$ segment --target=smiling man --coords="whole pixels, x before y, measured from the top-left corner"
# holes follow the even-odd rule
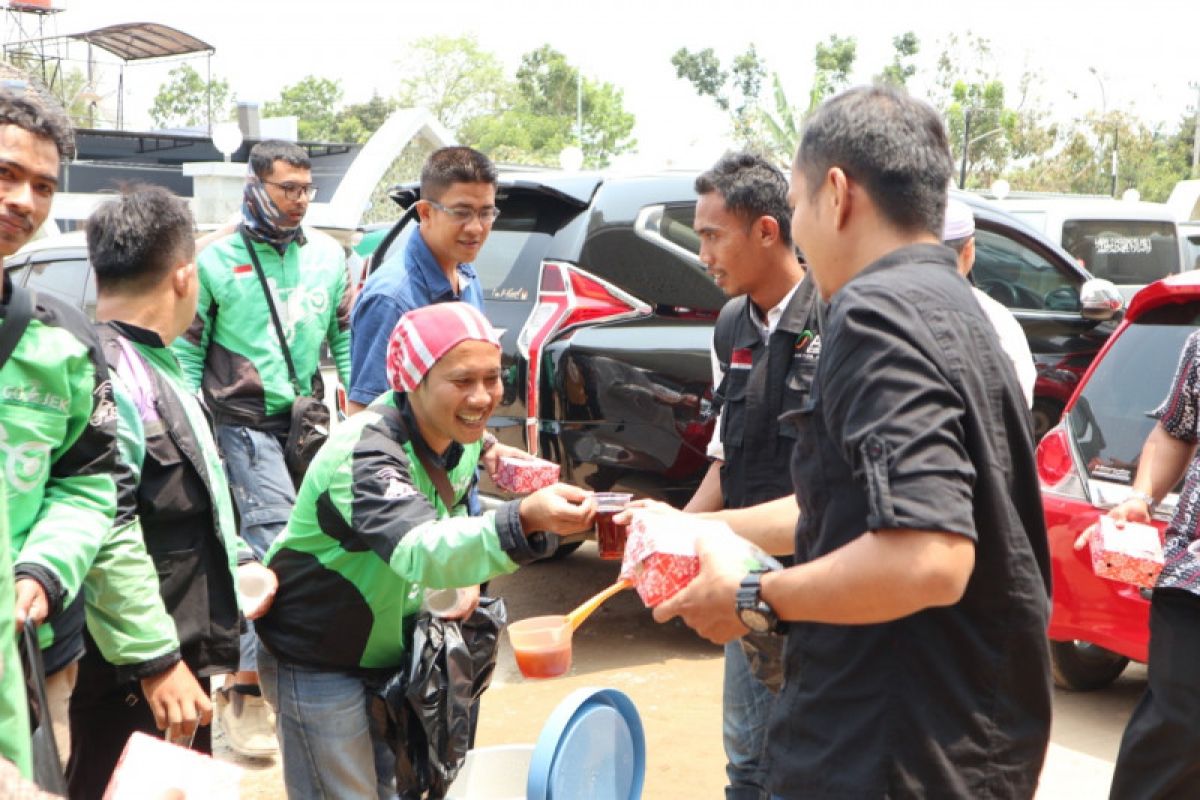
[[[440,302],[463,301],[483,312],[483,292],[472,264],[491,231],[499,211],[496,206],[497,172],[487,156],[466,146],[440,148],[429,156],[421,171],[421,200],[416,204],[420,227],[410,237],[405,248],[384,262],[367,281],[355,305],[351,321],[351,380],[348,396],[348,411],[357,412],[387,390],[386,357],[389,338],[398,320],[407,311]]]
[[[395,797],[393,757],[368,711],[371,684],[406,663],[406,644],[423,595],[422,588],[471,587],[551,552],[544,530],[565,534],[591,525],[595,500],[578,488],[558,483],[474,518],[466,515],[465,501],[476,474],[486,422],[501,397],[499,337],[479,311],[462,303],[443,303],[411,311],[397,324],[385,356],[390,390],[338,428],[312,464],[300,490],[295,511],[266,559],[280,580],[273,606],[259,624],[263,647],[258,655],[264,690],[277,711],[287,793],[290,799]]]
[[[330,237],[300,227],[315,191],[307,152],[293,143],[267,140],[251,149],[239,229],[205,248],[196,259],[201,282],[195,321],[172,345],[190,383],[202,392],[215,418],[216,433],[239,514],[242,538],[260,559],[285,524],[295,499],[295,488],[283,455],[293,404],[299,395],[323,396],[319,367],[321,345],[327,342],[343,382],[349,378],[349,282],[342,247]],[[233,691],[220,690],[217,696],[219,715],[234,750],[249,757],[269,755],[275,750],[273,727],[255,684],[252,633],[243,638],[243,664]],[[263,283],[279,318],[299,387],[294,386]]]

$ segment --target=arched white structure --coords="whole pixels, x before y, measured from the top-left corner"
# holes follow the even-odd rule
[[[352,229],[357,227],[373,191],[390,166],[408,143],[417,138],[422,138],[437,147],[456,144],[454,137],[425,109],[414,108],[395,111],[365,144],[345,174],[332,198],[326,203],[314,203],[309,210],[306,223],[320,227]]]

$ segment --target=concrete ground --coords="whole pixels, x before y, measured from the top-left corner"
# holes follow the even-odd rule
[[[623,592],[598,610],[575,634],[572,670],[564,678],[528,681],[519,674],[505,638],[492,686],[484,696],[477,746],[535,742],[541,726],[558,702],[578,687],[614,687],[628,694],[637,706],[646,732],[648,760],[644,797],[650,800],[688,800],[723,797],[724,761],[720,733],[721,651],[677,623],[656,625],[633,592]],[[1105,798],[1122,730],[1145,684],[1145,667],[1132,666],[1116,684],[1105,691],[1083,694],[1056,692],[1052,741],[1038,796],[1039,800]],[[492,591],[506,598],[511,621],[543,614],[563,614],[616,579],[617,564],[598,559],[594,545],[590,543],[564,561],[536,564],[492,582]],[[277,762],[239,762],[246,768],[241,796],[253,800],[280,800],[284,797]],[[235,760],[218,736],[219,757]]]

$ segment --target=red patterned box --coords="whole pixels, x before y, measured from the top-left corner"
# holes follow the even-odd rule
[[[1163,565],[1163,554],[1161,537],[1157,529],[1149,525],[1127,522],[1118,527],[1116,521],[1106,515],[1100,517],[1098,528],[1090,539],[1090,551],[1093,571],[1098,576],[1145,588],[1153,588]]]
[[[169,797],[205,798],[209,800],[238,800],[242,769],[231,763],[217,760],[205,755],[136,731],[129,739],[115,769],[104,795],[104,800],[140,800]]]
[[[494,483],[504,490],[516,493],[529,493],[553,484],[559,480],[560,470],[559,465],[542,459],[533,458],[501,457]]]

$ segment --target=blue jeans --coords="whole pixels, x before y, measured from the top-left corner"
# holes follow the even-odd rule
[[[258,655],[260,681],[264,695],[276,713],[285,787],[289,800],[361,800],[376,797],[380,800],[392,800],[396,797],[394,755],[379,730],[372,724],[369,713],[370,692],[362,679],[346,673],[303,668],[278,660],[260,645]]]
[[[767,792],[766,737],[769,714],[773,696],[769,689],[751,673],[747,659],[738,641],[734,640],[725,645],[725,666],[723,700],[723,737],[727,760],[726,800],[765,800],[769,796]]]
[[[295,491],[283,457],[282,445],[276,435],[243,426],[216,425],[216,436],[239,515],[241,537],[259,559],[263,558],[275,538],[285,526],[295,502]],[[255,671],[256,638],[252,625],[241,637],[239,671]]]

